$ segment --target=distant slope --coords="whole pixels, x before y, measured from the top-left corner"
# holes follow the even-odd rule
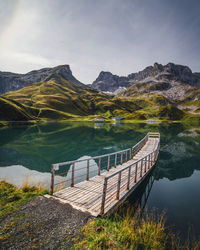
[[[80,86],[84,86],[84,84],[79,81],[73,76],[70,68],[69,65],[59,65],[59,66],[51,68],[44,68],[39,70],[35,70],[30,72],[26,74],[19,74],[7,72],[1,72],[0,70],[0,94],[6,93],[6,92],[20,89],[26,86],[31,84],[31,83],[43,81],[46,77],[52,74],[56,73],[60,74],[63,78],[71,82]]]
[[[0,121],[25,121],[32,120],[36,119],[38,112],[38,110],[37,109],[27,108],[20,104],[15,101],[7,99],[7,98],[0,97]]]

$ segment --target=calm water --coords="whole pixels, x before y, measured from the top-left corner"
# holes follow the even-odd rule
[[[30,126],[24,126],[5,128],[0,128],[0,179],[4,178],[13,183],[19,185],[23,183],[27,178],[30,183],[42,183],[49,187],[50,175],[50,165],[53,163],[71,160],[75,160],[85,156],[93,156],[116,151],[130,147],[140,140],[149,131],[159,131],[161,134],[161,146],[159,158],[155,169],[151,178],[141,190],[139,190],[137,195],[141,195],[142,201],[150,209],[154,207],[158,208],[158,211],[166,210],[167,214],[167,222],[182,233],[187,232],[188,227],[192,225],[197,235],[200,235],[200,162],[200,129],[197,127],[187,127],[180,124],[162,124],[158,125],[142,124],[119,124],[113,125],[109,124],[77,123],[53,123]],[[135,198],[133,194],[129,201],[133,203]],[[146,195],[143,194],[146,187]]]

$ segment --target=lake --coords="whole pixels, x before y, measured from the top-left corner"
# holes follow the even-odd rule
[[[27,181],[31,184],[40,184],[49,188],[51,164],[54,163],[78,159],[88,156],[94,156],[113,152],[128,148],[134,145],[150,131],[159,131],[161,135],[161,146],[158,161],[150,179],[145,183],[143,188],[129,198],[130,202],[134,202],[136,196],[141,197],[145,194],[144,203],[149,209],[156,207],[159,212],[166,211],[168,225],[174,225],[173,228],[185,235],[189,227],[192,226],[197,235],[200,235],[200,197],[199,193],[200,187],[200,130],[198,127],[172,123],[150,124],[141,123],[137,124],[128,124],[124,123],[109,124],[86,122],[73,122],[53,123],[49,123],[30,126],[0,127],[0,178],[4,179],[17,185],[22,185]]]

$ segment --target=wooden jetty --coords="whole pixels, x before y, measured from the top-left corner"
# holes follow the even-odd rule
[[[160,133],[148,133],[143,139],[134,146],[128,149],[113,153],[89,158],[54,164],[52,165],[51,186],[51,194],[56,199],[58,199],[65,203],[69,204],[73,207],[84,212],[87,212],[94,216],[102,216],[107,213],[110,212],[125,200],[130,194],[145,178],[149,174],[157,160],[160,144]],[[77,172],[83,173],[81,176],[77,176]],[[62,172],[62,168],[69,169],[66,171]],[[76,183],[77,178],[79,178],[80,182]]]

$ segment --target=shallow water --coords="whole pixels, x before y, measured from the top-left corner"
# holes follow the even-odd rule
[[[158,211],[166,210],[167,216],[167,223],[174,226],[174,228],[182,233],[187,233],[188,227],[192,225],[197,235],[200,235],[200,197],[199,193],[200,187],[200,130],[198,127],[186,126],[179,124],[119,124],[98,124],[90,123],[72,122],[70,123],[52,123],[29,126],[22,126],[6,128],[0,128],[0,178],[5,179],[17,185],[21,185],[28,179],[29,183],[42,183],[49,188],[50,176],[50,168],[52,163],[79,159],[82,157],[99,155],[125,149],[137,143],[148,131],[159,131],[161,134],[161,147],[158,161],[155,168],[151,179],[152,183],[150,191],[146,195],[146,206],[149,208],[157,207]],[[131,196],[130,201],[134,201],[135,197]],[[143,191],[137,194],[142,196]]]

